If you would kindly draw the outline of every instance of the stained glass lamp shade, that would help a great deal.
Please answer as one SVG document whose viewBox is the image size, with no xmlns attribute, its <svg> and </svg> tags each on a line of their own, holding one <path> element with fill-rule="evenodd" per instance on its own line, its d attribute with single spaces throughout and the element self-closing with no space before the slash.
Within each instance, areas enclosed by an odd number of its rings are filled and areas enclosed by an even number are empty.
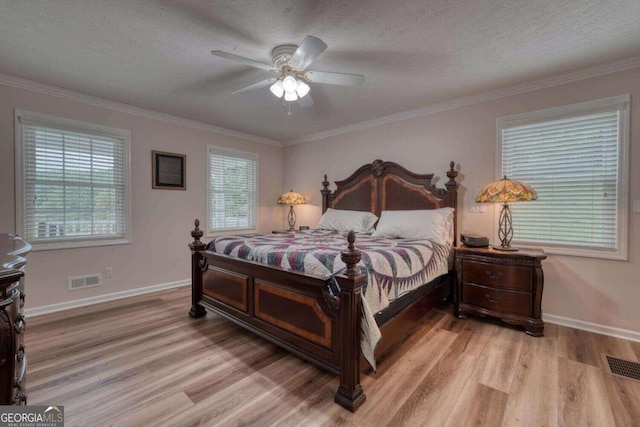
<svg viewBox="0 0 640 427">
<path fill-rule="evenodd" d="M 494 246 L 494 249 L 508 251 L 516 251 L 518 249 L 510 245 L 513 236 L 512 219 L 509 203 L 523 201 L 528 201 L 537 200 L 537 193 L 530 185 L 514 180 L 508 179 L 505 174 L 503 179 L 491 183 L 482 189 L 476 198 L 476 203 L 503 203 L 499 219 L 499 237 L 501 241 L 501 246 Z"/>
<path fill-rule="evenodd" d="M 293 231 L 295 226 L 296 219 L 294 210 L 293 205 L 307 204 L 304 198 L 301 194 L 291 191 L 285 193 L 277 199 L 277 204 L 282 205 L 286 205 L 290 206 L 288 217 L 289 231 Z"/>
</svg>

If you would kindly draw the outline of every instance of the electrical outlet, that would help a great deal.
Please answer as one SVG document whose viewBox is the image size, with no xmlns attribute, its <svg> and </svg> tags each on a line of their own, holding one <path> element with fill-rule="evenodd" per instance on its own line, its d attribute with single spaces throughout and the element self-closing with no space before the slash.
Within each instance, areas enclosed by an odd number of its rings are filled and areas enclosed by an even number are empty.
<svg viewBox="0 0 640 427">
<path fill-rule="evenodd" d="M 106 267 L 105 270 L 105 278 L 112 278 L 113 274 L 113 268 L 111 267 Z"/>
<path fill-rule="evenodd" d="M 633 213 L 640 213 L 640 200 L 635 200 L 633 206 Z"/>
</svg>

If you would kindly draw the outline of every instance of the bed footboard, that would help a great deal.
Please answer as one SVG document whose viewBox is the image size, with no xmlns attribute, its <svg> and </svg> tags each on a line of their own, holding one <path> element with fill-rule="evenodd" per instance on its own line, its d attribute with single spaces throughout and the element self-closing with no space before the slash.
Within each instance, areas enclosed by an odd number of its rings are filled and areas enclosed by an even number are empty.
<svg viewBox="0 0 640 427">
<path fill-rule="evenodd" d="M 360 251 L 354 248 L 355 234 L 349 232 L 348 247 L 340 254 L 347 267 L 346 274 L 335 276 L 342 293 L 335 297 L 329 291 L 326 279 L 226 256 L 204 250 L 207 246 L 200 241 L 203 233 L 196 218 L 195 229 L 190 233 L 194 240 L 189 246 L 192 254 L 192 304 L 189 315 L 194 318 L 205 316 L 208 309 L 226 318 L 301 357 L 327 370 L 340 376 L 340 384 L 335 397 L 335 402 L 354 412 L 366 399 L 360 384 L 360 318 L 361 290 L 366 277 L 356 266 L 360 259 Z"/>
</svg>

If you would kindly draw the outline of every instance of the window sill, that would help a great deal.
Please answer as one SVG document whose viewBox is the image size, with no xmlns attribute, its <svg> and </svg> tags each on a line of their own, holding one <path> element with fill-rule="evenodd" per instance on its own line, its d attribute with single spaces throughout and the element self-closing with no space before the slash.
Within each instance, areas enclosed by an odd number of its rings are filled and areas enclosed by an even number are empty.
<svg viewBox="0 0 640 427">
<path fill-rule="evenodd" d="M 228 235 L 242 235 L 257 234 L 259 233 L 257 229 L 244 229 L 240 230 L 229 230 L 213 231 L 209 231 L 203 236 L 206 238 L 213 238 Z"/>
<path fill-rule="evenodd" d="M 92 247 L 98 247 L 116 245 L 132 244 L 130 239 L 119 239 L 117 240 L 105 240 L 83 241 L 57 242 L 29 242 L 32 246 L 32 251 L 42 251 L 51 250 L 68 249 Z"/>
<path fill-rule="evenodd" d="M 580 257 L 601 259 L 623 261 L 628 261 L 628 256 L 626 252 L 621 250 L 615 251 L 606 251 L 582 248 L 577 248 L 561 247 L 538 245 L 523 243 L 512 242 L 513 246 L 523 249 L 528 249 L 541 250 L 548 255 L 556 255 Z"/>
</svg>

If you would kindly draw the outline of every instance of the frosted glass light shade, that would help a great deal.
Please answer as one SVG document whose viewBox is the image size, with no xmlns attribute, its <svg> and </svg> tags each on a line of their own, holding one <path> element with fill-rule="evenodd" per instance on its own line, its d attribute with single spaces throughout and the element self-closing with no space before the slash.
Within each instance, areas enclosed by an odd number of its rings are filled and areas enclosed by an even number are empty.
<svg viewBox="0 0 640 427">
<path fill-rule="evenodd" d="M 284 96 L 284 100 L 291 102 L 296 101 L 300 98 L 302 98 L 308 94 L 311 88 L 304 81 L 296 79 L 293 75 L 287 75 L 282 79 L 278 79 L 275 83 L 270 86 L 270 90 L 276 97 L 281 98 Z"/>
<path fill-rule="evenodd" d="M 302 98 L 309 93 L 310 89 L 310 87 L 304 82 L 298 79 L 297 83 L 296 92 L 299 97 Z"/>
<path fill-rule="evenodd" d="M 296 90 L 297 84 L 296 80 L 293 76 L 289 75 L 287 75 L 282 81 L 285 92 L 293 92 Z"/>
<path fill-rule="evenodd" d="M 281 80 L 277 80 L 272 86 L 271 84 L 270 90 L 276 97 L 280 98 L 283 96 L 284 92 L 283 82 Z"/>
<path fill-rule="evenodd" d="M 295 101 L 299 98 L 298 97 L 295 91 L 290 91 L 292 92 L 286 91 L 285 92 L 284 97 L 285 101 Z"/>
</svg>

